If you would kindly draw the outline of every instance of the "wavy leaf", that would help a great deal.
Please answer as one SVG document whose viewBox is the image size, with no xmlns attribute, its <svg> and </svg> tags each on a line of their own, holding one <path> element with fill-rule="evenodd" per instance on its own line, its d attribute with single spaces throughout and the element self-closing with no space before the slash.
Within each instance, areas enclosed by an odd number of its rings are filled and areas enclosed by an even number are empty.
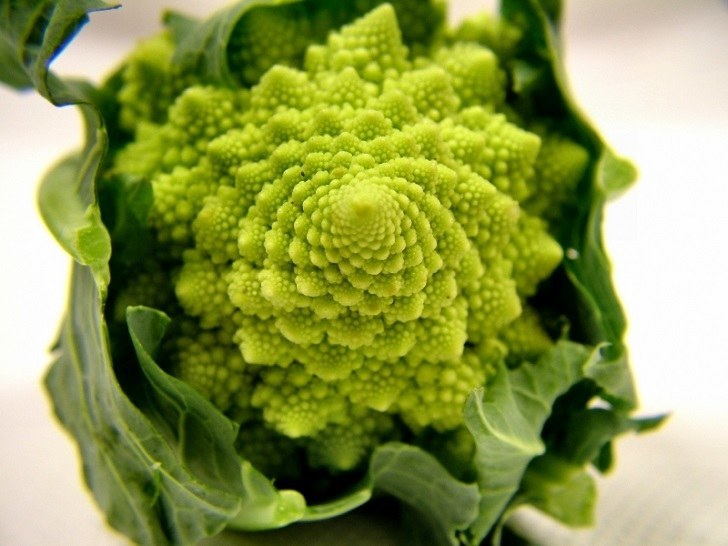
<svg viewBox="0 0 728 546">
<path fill-rule="evenodd" d="M 49 65 L 89 20 L 88 13 L 116 8 L 120 4 L 109 4 L 101 0 L 1 0 L 0 5 L 0 60 L 0 81 L 17 89 L 34 88 L 43 96 L 55 105 L 78 104 L 73 89 L 68 88 L 64 81 L 53 76 L 49 71 Z"/>
<path fill-rule="evenodd" d="M 571 321 L 586 343 L 593 345 L 606 344 L 604 358 L 593 372 L 600 375 L 600 382 L 608 389 L 605 393 L 610 402 L 625 408 L 635 408 L 637 401 L 624 341 L 626 319 L 612 282 L 611 265 L 604 248 L 602 231 L 604 206 L 608 198 L 628 188 L 635 180 L 637 173 L 633 165 L 613 152 L 579 108 L 569 88 L 564 66 L 559 33 L 563 2 L 551 0 L 502 0 L 501 14 L 513 24 L 526 30 L 518 52 L 519 73 L 538 74 L 538 85 L 521 86 L 517 107 L 523 113 L 548 121 L 589 149 L 592 159 L 589 168 L 578 189 L 575 208 L 568 216 L 572 220 L 566 222 L 559 231 L 560 242 L 567 250 L 564 267 L 573 291 L 573 298 L 577 300 L 577 309 Z"/>
<path fill-rule="evenodd" d="M 100 291 L 104 294 L 110 280 L 109 263 L 111 255 L 111 239 L 101 219 L 99 208 L 82 197 L 79 186 L 84 183 L 83 177 L 78 175 L 84 171 L 83 156 L 76 154 L 61 161 L 47 174 L 41 184 L 38 196 L 39 209 L 48 228 L 62 247 L 80 264 L 90 266 Z M 69 190 L 69 186 L 76 189 Z"/>
<path fill-rule="evenodd" d="M 526 364 L 511 372 L 501 365 L 497 374 L 485 391 L 477 390 L 470 395 L 465 406 L 465 423 L 476 441 L 476 453 L 474 461 L 478 474 L 478 485 L 481 496 L 479 515 L 471 527 L 476 543 L 484 538 L 495 524 L 519 488 L 522 478 L 530 461 L 546 450 L 540 436 L 544 423 L 551 413 L 554 401 L 583 377 L 583 371 L 596 356 L 584 346 L 562 340 L 534 365 Z"/>
<path fill-rule="evenodd" d="M 463 483 L 457 480 L 430 454 L 414 446 L 396 443 L 388 443 L 374 451 L 370 465 L 370 473 L 375 490 L 394 496 L 415 511 L 419 516 L 415 524 L 427 530 L 428 544 L 432 546 L 458 546 L 457 532 L 466 530 L 477 517 L 480 496 L 476 485 Z"/>
<path fill-rule="evenodd" d="M 63 248 L 78 262 L 91 268 L 101 293 L 105 294 L 109 281 L 108 262 L 111 250 L 110 240 L 96 207 L 95 183 L 100 163 L 107 150 L 108 142 L 103 119 L 96 105 L 95 89 L 85 81 L 60 79 L 49 71 L 49 65 L 88 20 L 88 13 L 115 7 L 99 0 L 65 0 L 57 1 L 2 0 L 0 4 L 0 67 L 0 81 L 19 89 L 33 87 L 44 97 L 57 106 L 78 104 L 83 114 L 86 130 L 86 142 L 82 152 L 61 162 L 45 178 L 39 196 L 39 204 L 41 213 L 49 228 Z M 74 186 L 73 193 L 65 190 L 66 186 Z"/>
<path fill-rule="evenodd" d="M 245 14 L 255 7 L 283 5 L 303 0 L 243 0 L 217 12 L 202 22 L 174 12 L 165 13 L 165 23 L 171 30 L 177 44 L 174 62 L 185 70 L 198 76 L 202 81 L 232 87 L 239 84 L 231 72 L 228 62 L 227 46 L 236 25 Z"/>
<path fill-rule="evenodd" d="M 216 461 L 216 471 L 200 473 L 184 464 L 194 453 L 185 440 L 187 430 L 209 427 L 217 436 L 220 417 L 211 416 L 208 424 L 191 421 L 178 424 L 176 437 L 159 434 L 157 413 L 151 418 L 135 405 L 122 390 L 115 376 L 109 350 L 106 328 L 102 314 L 102 302 L 89 268 L 76 264 L 73 271 L 69 313 L 64 322 L 56 361 L 46 377 L 46 385 L 52 397 L 56 414 L 78 443 L 82 455 L 85 480 L 112 527 L 124 532 L 136 543 L 152 545 L 189 544 L 220 531 L 239 508 L 241 486 L 238 461 L 214 456 L 222 439 L 215 437 L 217 444 L 209 446 L 212 460 Z M 157 343 L 163 329 L 157 317 L 143 327 L 134 325 L 139 349 L 145 353 Z M 158 383 L 163 374 L 149 359 L 144 365 Z M 155 390 L 159 385 L 143 383 L 144 390 Z M 221 476 L 231 477 L 230 483 L 221 484 Z M 117 365 L 134 366 L 133 361 Z M 228 436 L 234 431 L 228 424 Z"/>
</svg>

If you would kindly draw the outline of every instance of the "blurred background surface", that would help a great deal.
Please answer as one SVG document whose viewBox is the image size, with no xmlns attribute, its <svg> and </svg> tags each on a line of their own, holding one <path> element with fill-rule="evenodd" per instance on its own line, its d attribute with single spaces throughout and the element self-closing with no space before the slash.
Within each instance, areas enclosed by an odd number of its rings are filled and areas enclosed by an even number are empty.
<svg viewBox="0 0 728 546">
<path fill-rule="evenodd" d="M 571 533 L 531 514 L 520 515 L 519 523 L 537 529 L 540 544 L 610 545 L 646 544 L 711 545 L 728 544 L 728 521 L 720 511 L 728 504 L 728 404 L 727 387 L 728 231 L 728 3 L 717 0 L 573 0 L 566 2 L 565 35 L 567 69 L 576 99 L 616 150 L 640 166 L 640 182 L 610 206 L 606 218 L 606 244 L 615 264 L 614 276 L 630 320 L 628 339 L 644 414 L 672 411 L 673 417 L 662 431 L 649 437 L 624 439 L 618 446 L 618 471 L 603 481 L 596 529 Z M 47 166 L 81 141 L 80 118 L 72 108 L 56 109 L 34 95 L 19 95 L 0 87 L 0 333 L 0 544 L 17 546 L 54 545 L 121 545 L 127 542 L 107 529 L 83 488 L 75 448 L 54 421 L 39 382 L 50 360 L 47 352 L 64 309 L 69 262 L 43 226 L 35 207 L 36 184 Z M 162 6 L 200 15 L 227 2 L 184 0 L 131 0 L 116 12 L 98 13 L 53 67 L 59 72 L 100 80 L 138 38 L 156 32 Z M 451 18 L 495 6 L 496 2 L 454 1 Z M 224 544 L 244 543 L 226 536 Z"/>
</svg>

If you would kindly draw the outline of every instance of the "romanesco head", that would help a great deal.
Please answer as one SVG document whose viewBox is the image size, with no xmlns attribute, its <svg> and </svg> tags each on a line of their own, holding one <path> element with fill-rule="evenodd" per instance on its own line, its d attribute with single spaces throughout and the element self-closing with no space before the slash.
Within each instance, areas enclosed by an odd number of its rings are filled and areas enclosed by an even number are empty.
<svg viewBox="0 0 728 546">
<path fill-rule="evenodd" d="M 241 423 L 241 437 L 271 436 L 306 454 L 311 465 L 344 471 L 356 467 L 376 444 L 403 432 L 460 430 L 462 405 L 472 389 L 486 384 L 495 364 L 513 352 L 530 357 L 549 346 L 549 339 L 531 311 L 521 320 L 526 301 L 561 262 L 562 251 L 539 216 L 552 205 L 531 197 L 539 183 L 534 173 L 545 172 L 548 186 L 560 200 L 559 171 L 578 172 L 581 152 L 555 138 L 545 159 L 540 158 L 542 138 L 510 120 L 503 108 L 507 82 L 497 54 L 475 41 L 430 44 L 427 56 L 423 34 L 437 22 L 441 2 L 434 2 L 430 17 L 409 30 L 417 35 L 405 43 L 393 5 L 383 4 L 314 45 L 324 21 L 341 18 L 336 9 L 324 1 L 318 9 L 303 4 L 251 12 L 235 45 L 241 88 L 192 86 L 179 93 L 165 116 L 140 112 L 135 140 L 117 154 L 113 170 L 149 179 L 155 196 L 148 223 L 156 234 L 158 256 L 171 268 L 176 303 L 187 317 L 172 348 L 171 369 Z M 301 34 L 300 40 L 286 43 L 274 62 L 257 54 L 275 28 Z M 285 10 L 296 12 L 299 23 L 292 24 Z M 243 441 L 242 453 L 260 453 Z M 131 282 L 127 293 L 142 291 Z M 569 157 L 558 159 L 562 147 Z"/>
</svg>

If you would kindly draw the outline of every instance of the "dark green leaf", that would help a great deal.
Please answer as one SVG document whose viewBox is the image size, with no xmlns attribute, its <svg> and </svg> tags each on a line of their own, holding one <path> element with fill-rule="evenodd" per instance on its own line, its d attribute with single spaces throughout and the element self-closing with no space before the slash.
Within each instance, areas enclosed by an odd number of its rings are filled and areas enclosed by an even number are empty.
<svg viewBox="0 0 728 546">
<path fill-rule="evenodd" d="M 99 191 L 99 200 L 103 221 L 110 233 L 114 252 L 114 263 L 127 265 L 138 264 L 140 257 L 146 255 L 152 244 L 152 235 L 148 226 L 148 215 L 152 205 L 153 197 L 151 185 L 148 180 L 129 176 L 117 176 L 105 180 Z"/>
<path fill-rule="evenodd" d="M 562 13 L 563 4 L 561 0 L 538 0 L 541 6 L 548 18 L 553 24 L 558 25 L 560 21 Z"/>
<path fill-rule="evenodd" d="M 95 204 L 95 180 L 99 165 L 107 149 L 107 139 L 103 121 L 94 104 L 96 91 L 86 82 L 73 80 L 63 81 L 49 72 L 49 64 L 88 20 L 88 13 L 113 7 L 99 0 L 21 1 L 2 0 L 0 6 L 0 80 L 16 88 L 34 87 L 43 96 L 55 105 L 78 104 L 83 114 L 86 128 L 86 145 L 81 153 L 60 163 L 45 179 L 39 196 L 41 212 L 50 229 L 61 245 L 80 263 L 91 267 L 100 290 L 104 295 L 109 281 L 108 262 L 110 251 L 110 242 Z"/>
<path fill-rule="evenodd" d="M 109 354 L 107 333 L 102 314 L 102 302 L 89 268 L 76 264 L 73 271 L 69 313 L 64 323 L 57 358 L 45 381 L 54 403 L 56 414 L 78 443 L 84 463 L 84 477 L 101 509 L 106 513 L 110 525 L 126 534 L 137 543 L 146 545 L 189 544 L 220 531 L 239 508 L 239 462 L 219 455 L 225 448 L 210 446 L 213 469 L 198 475 L 183 463 L 197 453 L 184 436 L 187 430 L 197 431 L 207 426 L 217 434 L 217 428 L 228 427 L 228 437 L 233 431 L 232 427 L 219 423 L 221 416 L 210 415 L 208 425 L 180 423 L 175 436 L 167 431 L 167 437 L 160 434 L 153 421 L 158 421 L 158 414 L 151 420 L 131 402 L 121 389 L 116 379 Z M 159 316 L 151 315 L 135 322 L 137 346 L 145 352 L 155 346 L 164 328 Z M 162 372 L 149 359 L 144 366 L 160 381 Z M 235 477 L 237 472 L 238 479 L 222 485 L 219 478 L 226 476 Z M 146 388 L 154 391 L 159 385 L 148 384 Z M 234 463 L 235 468 L 221 467 Z M 123 366 L 136 366 L 131 361 Z"/>
<path fill-rule="evenodd" d="M 604 445 L 595 458 L 592 463 L 597 470 L 602 473 L 606 473 L 612 468 L 614 461 L 613 443 L 610 441 L 604 444 Z"/>
<path fill-rule="evenodd" d="M 279 490 L 262 474 L 246 461 L 242 466 L 244 488 L 240 512 L 227 524 L 229 529 L 244 531 L 252 531 L 277 529 L 295 522 L 316 522 L 333 518 L 352 511 L 368 502 L 372 496 L 371 480 L 366 480 L 351 492 L 337 499 L 319 505 L 307 506 L 304 497 L 295 490 Z"/>
<path fill-rule="evenodd" d="M 86 21 L 88 12 L 109 7 L 102 2 L 87 0 L 54 2 L 3 2 L 0 17 L 3 57 L 11 60 L 2 73 L 3 80 L 17 86 L 32 85 L 53 104 L 79 104 L 85 119 L 86 141 L 84 151 L 61 162 L 45 179 L 39 197 L 41 211 L 53 233 L 78 262 L 74 267 L 69 311 L 58 347 L 58 358 L 45 380 L 59 418 L 78 442 L 84 462 L 85 479 L 110 524 L 141 544 L 188 544 L 219 531 L 240 506 L 240 464 L 232 449 L 235 429 L 217 413 L 202 415 L 199 404 L 191 403 L 190 416 L 176 406 L 185 395 L 175 391 L 148 355 L 163 331 L 161 319 L 139 316 L 133 331 L 146 376 L 139 375 L 140 390 L 160 399 L 171 395 L 146 415 L 128 399 L 115 377 L 102 310 L 108 281 L 109 239 L 96 202 L 96 180 L 98 169 L 107 148 L 107 137 L 94 88 L 83 82 L 63 81 L 49 72 L 47 66 Z M 210 465 L 202 465 L 198 443 L 212 437 Z"/>
<path fill-rule="evenodd" d="M 178 44 L 186 40 L 188 36 L 196 32 L 198 28 L 203 23 L 198 19 L 176 11 L 166 11 L 163 15 L 163 22 L 166 28 L 170 31 L 173 41 Z M 198 51 L 189 53 L 193 58 L 203 53 Z M 204 40 L 201 42 L 204 44 Z M 191 62 L 190 64 L 195 64 Z"/>
<path fill-rule="evenodd" d="M 236 25 L 245 14 L 255 7 L 281 5 L 296 2 L 302 0 L 243 0 L 221 10 L 203 21 L 198 21 L 176 13 L 170 12 L 165 15 L 165 23 L 169 26 L 177 44 L 174 61 L 185 71 L 196 74 L 202 81 L 227 86 L 237 86 L 237 81 L 232 74 L 228 63 L 227 46 Z"/>
<path fill-rule="evenodd" d="M 575 412 L 570 415 L 563 440 L 555 449 L 565 459 L 576 465 L 582 466 L 598 458 L 604 446 L 616 436 L 632 428 L 630 419 L 623 414 L 602 408 L 592 408 Z"/>
<path fill-rule="evenodd" d="M 43 96 L 56 105 L 78 102 L 67 94 L 62 81 L 49 77 L 48 66 L 88 20 L 88 13 L 119 7 L 100 0 L 0 0 L 0 59 L 8 60 L 0 65 L 0 81 L 17 88 L 34 87 Z"/>
<path fill-rule="evenodd" d="M 458 545 L 456 532 L 467 529 L 478 514 L 478 504 L 480 496 L 476 485 L 463 483 L 455 479 L 433 456 L 418 448 L 407 444 L 389 443 L 376 449 L 370 462 L 370 473 L 375 490 L 394 496 L 418 513 L 420 525 L 429 529 L 429 545 L 434 546 Z"/>
<path fill-rule="evenodd" d="M 240 460 L 233 446 L 237 433 L 237 425 L 227 419 L 206 399 L 187 384 L 165 373 L 154 361 L 153 357 L 169 322 L 168 318 L 161 312 L 143 307 L 134 307 L 127 310 L 127 323 L 136 354 L 146 379 L 144 393 L 146 399 L 137 401 L 139 407 L 154 425 L 157 431 L 174 447 L 182 464 L 205 483 L 235 496 L 243 493 L 240 470 Z"/>
<path fill-rule="evenodd" d="M 547 454 L 534 460 L 527 470 L 519 494 L 523 502 L 531 505 L 567 525 L 575 527 L 585 527 L 593 524 L 596 499 L 596 485 L 593 478 L 580 466 L 564 460 L 551 454 Z"/>
<path fill-rule="evenodd" d="M 592 345 L 606 344 L 603 357 L 589 373 L 605 390 L 605 397 L 612 403 L 626 409 L 636 407 L 636 395 L 623 341 L 626 324 L 625 317 L 612 282 L 610 264 L 602 242 L 603 208 L 608 197 L 627 188 L 634 182 L 636 172 L 633 166 L 613 153 L 577 106 L 568 85 L 560 49 L 560 30 L 561 2 L 552 0 L 503 0 L 501 10 L 503 16 L 513 24 L 527 30 L 521 42 L 515 71 L 519 94 L 517 105 L 524 115 L 534 115 L 552 124 L 590 150 L 592 161 L 578 192 L 576 207 L 559 231 L 560 241 L 568 251 L 564 266 L 574 291 L 573 296 L 578 302 L 576 315 L 570 318 L 585 342 Z M 536 76 L 538 85 L 531 83 Z"/>
<path fill-rule="evenodd" d="M 634 418 L 632 421 L 632 427 L 635 432 L 640 433 L 650 432 L 663 425 L 671 415 L 668 414 L 657 414 L 659 415 Z"/>
<path fill-rule="evenodd" d="M 632 376 L 627 357 L 626 350 L 621 346 L 612 345 L 602 349 L 601 358 L 594 361 L 586 371 L 586 375 L 597 383 L 603 391 L 600 396 L 615 406 L 624 410 L 633 409 L 636 405 L 636 394 Z"/>
<path fill-rule="evenodd" d="M 472 527 L 475 538 L 480 541 L 487 535 L 518 489 L 525 471 L 530 461 L 544 452 L 545 447 L 540 437 L 542 426 L 551 412 L 554 400 L 583 377 L 584 369 L 598 356 L 595 352 L 575 343 L 561 341 L 534 365 L 525 364 L 514 371 L 508 371 L 504 365 L 500 367 L 497 375 L 485 390 L 477 390 L 469 397 L 465 407 L 465 421 L 476 442 L 475 464 L 478 472 L 478 485 L 481 493 L 480 512 Z"/>
<path fill-rule="evenodd" d="M 604 451 L 614 438 L 627 432 L 641 432 L 650 430 L 660 425 L 664 421 L 664 416 L 659 416 L 640 419 L 631 418 L 626 413 L 606 408 L 586 408 L 570 413 L 563 424 L 563 431 L 559 440 L 551 449 L 561 457 L 573 464 L 582 466 L 590 462 L 597 461 L 596 467 L 605 472 L 610 467 L 606 462 L 611 462 L 611 456 Z"/>
<path fill-rule="evenodd" d="M 668 415 L 659 415 L 643 418 L 635 418 L 629 419 L 628 426 L 622 428 L 619 433 L 632 431 L 638 434 L 651 431 L 660 426 L 666 421 Z M 613 442 L 610 438 L 602 447 L 591 462 L 596 469 L 600 472 L 605 473 L 611 470 L 614 463 Z"/>
<path fill-rule="evenodd" d="M 26 89 L 33 86 L 32 81 L 28 75 L 12 44 L 6 35 L 3 32 L 0 36 L 0 82 L 18 90 Z"/>
</svg>

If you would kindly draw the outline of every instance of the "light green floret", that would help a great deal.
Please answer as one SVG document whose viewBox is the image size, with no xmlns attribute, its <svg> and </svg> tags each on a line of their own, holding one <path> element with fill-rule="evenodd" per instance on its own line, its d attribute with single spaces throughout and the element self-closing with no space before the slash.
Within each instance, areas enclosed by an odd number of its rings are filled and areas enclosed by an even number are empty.
<svg viewBox="0 0 728 546">
<path fill-rule="evenodd" d="M 244 377 L 245 363 L 240 353 L 232 340 L 232 333 L 229 328 L 220 328 L 212 330 L 199 330 L 194 324 L 188 323 L 182 327 L 182 334 L 175 340 L 174 357 L 172 361 L 172 372 L 183 381 L 197 390 L 214 403 L 221 410 L 226 411 L 234 404 L 236 393 L 242 388 L 245 381 Z"/>
<path fill-rule="evenodd" d="M 336 0 L 306 0 L 292 4 L 272 7 L 266 6 L 255 7 L 243 16 L 235 28 L 228 48 L 231 68 L 243 85 L 250 86 L 256 84 L 264 73 L 276 64 L 300 68 L 307 47 L 315 43 L 323 42 L 331 29 L 336 28 L 370 11 L 384 2 L 380 0 L 358 0 L 343 2 Z M 402 21 L 402 40 L 412 48 L 414 54 L 425 54 L 431 45 L 444 34 L 446 18 L 446 3 L 441 0 L 392 0 L 390 3 Z"/>
<path fill-rule="evenodd" d="M 348 401 L 339 393 L 334 385 L 308 373 L 301 365 L 295 364 L 284 370 L 278 367 L 262 368 L 258 374 L 259 382 L 252 387 L 251 407 L 259 409 L 267 425 L 278 434 L 288 438 L 302 440 L 297 444 L 304 447 L 311 465 L 340 471 L 349 470 L 357 466 L 371 449 L 384 439 L 394 434 L 394 424 L 391 416 Z M 261 432 L 259 426 L 252 426 L 253 430 Z"/>
<path fill-rule="evenodd" d="M 262 368 L 259 375 L 260 383 L 255 387 L 251 400 L 252 406 L 262 410 L 265 421 L 279 432 L 291 438 L 297 438 L 305 436 L 312 436 L 321 431 L 330 423 L 334 423 L 341 418 L 347 407 L 345 399 L 337 393 L 337 388 L 333 383 L 325 381 L 307 372 L 305 368 L 297 363 L 285 369 L 275 366 Z"/>
<path fill-rule="evenodd" d="M 174 168 L 170 173 L 162 172 L 157 174 L 152 180 L 154 195 L 154 206 L 150 214 L 149 222 L 156 230 L 158 240 L 165 245 L 170 254 L 177 256 L 188 246 L 195 236 L 191 225 L 199 212 L 214 183 L 206 164 L 202 164 L 191 169 L 181 166 Z"/>
<path fill-rule="evenodd" d="M 521 301 L 516 289 L 516 282 L 512 277 L 512 264 L 506 260 L 502 259 L 490 263 L 488 268 L 483 275 L 469 280 L 465 285 L 465 292 L 468 297 L 468 314 L 467 330 L 468 336 L 471 341 L 479 342 L 495 336 L 501 330 L 520 315 L 522 310 Z"/>
<path fill-rule="evenodd" d="M 529 180 L 534 176 L 534 166 L 540 149 L 541 139 L 536 135 L 520 128 L 507 120 L 505 114 L 495 114 L 484 108 L 475 107 L 464 109 L 459 115 L 445 122 L 445 126 L 455 140 L 466 138 L 467 131 L 471 132 L 471 147 L 464 148 L 472 158 L 471 166 L 475 172 L 520 203 L 530 195 Z"/>
<path fill-rule="evenodd" d="M 512 235 L 504 254 L 513 266 L 513 278 L 516 283 L 519 294 L 525 297 L 531 296 L 536 293 L 539 282 L 547 277 L 556 268 L 563 258 L 563 251 L 561 247 L 547 232 L 547 223 L 538 217 L 522 214 L 517 228 Z"/>
<path fill-rule="evenodd" d="M 396 13 L 402 30 L 402 41 L 411 49 L 411 53 L 415 55 L 425 54 L 433 43 L 436 43 L 445 31 L 446 15 L 446 3 L 442 0 L 389 0 Z M 340 0 L 308 0 L 305 2 L 312 14 L 315 33 L 325 39 L 327 30 L 333 27 L 339 27 L 344 24 L 371 11 L 378 6 L 385 3 L 381 0 L 352 0 L 344 2 Z"/>
<path fill-rule="evenodd" d="M 408 49 L 402 42 L 401 32 L 397 23 L 395 13 L 391 5 L 385 4 L 366 15 L 366 25 L 358 24 L 346 25 L 337 33 L 330 34 L 325 46 L 311 46 L 307 51 L 304 64 L 307 71 L 314 74 L 327 70 L 339 72 L 349 67 L 353 68 L 364 80 L 379 83 L 388 78 L 396 75 L 409 68 L 407 59 Z"/>
<path fill-rule="evenodd" d="M 554 342 L 542 326 L 538 313 L 531 306 L 525 306 L 520 317 L 511 323 L 499 333 L 499 338 L 507 348 L 508 353 L 507 358 L 509 365 L 517 366 L 524 362 L 536 362 L 543 353 L 553 346 Z"/>
<path fill-rule="evenodd" d="M 542 217 L 551 221 L 559 218 L 563 215 L 564 205 L 570 203 L 575 195 L 577 186 L 582 177 L 589 162 L 589 153 L 584 147 L 563 136 L 553 133 L 547 133 L 543 138 L 543 142 L 540 153 L 534 166 L 535 175 L 530 181 L 531 195 L 523 204 L 524 208 L 532 215 Z"/>
<path fill-rule="evenodd" d="M 248 92 L 197 86 L 185 91 L 170 110 L 168 123 L 138 132 L 139 140 L 118 155 L 116 170 L 149 177 L 155 195 L 150 221 L 160 242 L 172 245 L 179 267 L 174 280 L 178 304 L 204 329 L 229 331 L 225 354 L 235 345 L 250 377 L 234 405 L 245 407 L 244 425 L 296 439 L 312 463 L 341 471 L 355 467 L 375 445 L 392 432 L 392 422 L 405 422 L 412 430 L 454 430 L 462 426 L 462 405 L 473 388 L 483 386 L 512 344 L 514 354 L 529 354 L 529 338 L 538 347 L 543 331 L 515 326 L 528 299 L 560 263 L 561 251 L 541 219 L 520 210 L 534 188 L 542 138 L 511 123 L 498 110 L 505 97 L 505 78 L 494 52 L 474 43 L 454 45 L 426 60 L 411 60 L 391 5 L 383 5 L 305 52 L 304 69 L 278 64 L 268 69 Z M 188 336 L 177 360 L 193 363 L 178 369 L 218 404 L 228 404 L 229 375 L 206 371 L 225 364 L 221 355 L 202 362 L 200 337 Z M 547 156 L 539 173 L 557 163 Z"/>
<path fill-rule="evenodd" d="M 216 137 L 239 125 L 239 113 L 247 106 L 247 93 L 243 90 L 234 90 L 209 87 L 189 87 L 178 97 L 170 108 L 167 122 L 161 125 L 141 124 L 138 129 L 137 138 L 115 156 L 114 170 L 150 178 L 159 173 L 167 173 L 181 166 L 191 167 L 197 164 L 206 153 L 209 144 Z"/>
<path fill-rule="evenodd" d="M 452 430 L 462 424 L 462 408 L 474 385 L 484 385 L 493 372 L 495 363 L 504 356 L 505 352 L 500 344 L 493 340 L 473 348 L 467 347 L 460 358 L 434 363 L 423 363 L 416 368 L 411 387 L 401 392 L 395 404 L 396 412 L 400 414 L 409 427 L 417 431 L 429 426 L 438 431 Z"/>
<path fill-rule="evenodd" d="M 122 323 L 126 320 L 127 307 L 142 305 L 158 309 L 167 310 L 172 307 L 174 302 L 173 285 L 169 273 L 154 263 L 148 263 L 148 268 L 128 273 L 127 283 L 121 292 L 115 295 L 112 315 L 115 320 Z"/>
<path fill-rule="evenodd" d="M 136 175 L 152 182 L 154 193 L 154 205 L 150 217 L 150 223 L 158 232 L 159 241 L 169 245 L 169 254 L 178 255 L 189 244 L 196 230 L 192 230 L 192 224 L 200 211 L 206 198 L 220 185 L 233 185 L 233 178 L 220 171 L 237 149 L 224 149 L 224 142 L 214 147 L 215 139 L 239 125 L 240 113 L 247 102 L 247 92 L 207 87 L 191 87 L 183 92 L 169 110 L 169 121 L 162 125 L 141 124 L 138 128 L 137 138 L 115 156 L 114 172 Z M 207 222 L 203 219 L 198 222 L 202 226 Z M 223 249 L 212 251 L 219 254 Z M 214 150 L 207 156 L 211 146 Z M 202 238 L 210 238 L 203 233 Z"/>
<path fill-rule="evenodd" d="M 448 40 L 455 42 L 468 42 L 480 44 L 496 52 L 499 58 L 507 59 L 514 54 L 522 35 L 521 29 L 502 19 L 498 18 L 487 12 L 483 12 L 466 19 L 453 31 L 448 34 Z"/>
<path fill-rule="evenodd" d="M 229 418 L 240 424 L 236 441 L 236 447 L 240 455 L 271 480 L 284 479 L 294 479 L 298 477 L 303 461 L 301 455 L 301 441 L 281 434 L 265 423 L 260 410 L 252 406 L 253 391 L 258 381 L 259 370 L 256 366 L 246 364 L 241 377 L 242 384 L 236 391 L 232 392 L 229 406 L 223 409 Z"/>
<path fill-rule="evenodd" d="M 214 263 L 224 263 L 237 258 L 237 235 L 240 218 L 247 212 L 245 202 L 237 188 L 229 186 L 221 185 L 215 194 L 207 197 L 202 208 L 195 218 L 192 229 L 195 234 L 195 240 L 197 247 L 205 251 Z"/>
<path fill-rule="evenodd" d="M 439 49 L 433 58 L 434 62 L 445 69 L 451 76 L 453 86 L 465 107 L 490 105 L 496 108 L 500 107 L 505 99 L 505 75 L 500 66 L 500 61 L 493 51 L 473 43 L 457 43 L 450 47 Z"/>
<path fill-rule="evenodd" d="M 196 83 L 196 78 L 192 75 L 183 73 L 171 62 L 175 47 L 169 32 L 164 32 L 140 43 L 126 60 L 121 70 L 122 87 L 116 97 L 120 105 L 119 124 L 124 129 L 133 133 L 141 123 L 159 124 L 166 121 L 168 108 L 182 91 Z"/>
<path fill-rule="evenodd" d="M 228 297 L 226 278 L 226 266 L 217 264 L 202 253 L 196 250 L 186 250 L 183 255 L 185 266 L 179 274 L 175 284 L 175 292 L 178 300 L 187 314 L 199 318 L 202 328 L 210 328 L 224 324 L 233 315 L 235 308 Z"/>
<path fill-rule="evenodd" d="M 311 21 L 306 12 L 306 8 L 303 4 L 297 3 L 290 5 L 272 7 L 262 6 L 253 8 L 244 16 L 236 27 L 229 45 L 229 61 L 233 72 L 237 74 L 244 85 L 254 85 L 266 71 L 274 65 L 299 65 L 303 54 L 312 39 Z"/>
<path fill-rule="evenodd" d="M 376 446 L 386 440 L 393 439 L 395 428 L 392 418 L 388 415 L 357 406 L 349 406 L 348 412 L 340 417 L 337 422 L 328 426 L 305 443 L 308 462 L 312 467 L 322 467 L 338 471 L 346 471 L 357 467 Z"/>
</svg>

